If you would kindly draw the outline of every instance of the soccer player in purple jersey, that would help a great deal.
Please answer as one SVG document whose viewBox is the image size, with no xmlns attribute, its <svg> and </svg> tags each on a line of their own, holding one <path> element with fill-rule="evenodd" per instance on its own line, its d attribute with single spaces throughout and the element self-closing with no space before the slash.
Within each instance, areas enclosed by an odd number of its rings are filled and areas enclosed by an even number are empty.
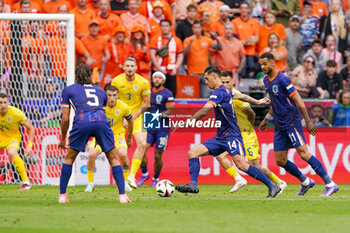
<svg viewBox="0 0 350 233">
<path fill-rule="evenodd" d="M 305 142 L 305 138 L 303 133 L 299 111 L 301 112 L 306 123 L 307 130 L 314 136 L 318 131 L 311 121 L 304 103 L 302 99 L 292 84 L 290 78 L 277 70 L 275 66 L 274 56 L 270 53 L 265 53 L 260 56 L 259 61 L 261 68 L 265 75 L 264 80 L 265 88 L 271 99 L 271 105 L 269 112 L 259 126 L 259 130 L 265 130 L 269 119 L 274 119 L 275 126 L 274 137 L 274 147 L 276 163 L 292 175 L 298 178 L 302 183 L 301 188 L 296 195 L 303 195 L 311 188 L 315 185 L 314 181 L 302 174 L 302 173 L 295 164 L 287 159 L 287 153 L 289 148 L 295 148 L 298 153 L 303 160 L 310 164 L 313 169 L 323 180 L 326 185 L 326 189 L 321 196 L 329 196 L 338 191 L 338 187 L 328 175 L 320 161 L 314 156 L 310 152 Z"/>
<path fill-rule="evenodd" d="M 151 90 L 151 107 L 149 108 L 149 112 L 154 114 L 156 113 L 161 114 L 162 118 L 160 129 L 147 129 L 147 140 L 146 151 L 155 144 L 154 159 L 155 157 L 154 166 L 154 174 L 151 185 L 152 187 L 156 187 L 159 180 L 159 176 L 163 165 L 162 159 L 162 155 L 166 148 L 170 132 L 170 128 L 163 128 L 163 122 L 165 125 L 169 125 L 169 120 L 166 116 L 171 115 L 174 107 L 174 98 L 172 92 L 168 89 L 163 86 L 166 80 L 166 76 L 162 72 L 158 71 L 152 74 L 152 81 L 154 86 Z M 137 186 L 141 186 L 150 176 L 147 170 L 147 162 L 148 164 L 147 156 L 145 155 L 141 164 L 142 176 L 137 182 Z"/>
<path fill-rule="evenodd" d="M 198 193 L 198 179 L 200 167 L 199 157 L 209 155 L 217 156 L 226 151 L 232 156 L 233 161 L 239 169 L 245 172 L 252 177 L 264 183 L 269 189 L 269 193 L 267 197 L 274 197 L 282 190 L 273 183 L 257 168 L 248 164 L 245 160 L 244 153 L 244 147 L 240 130 L 237 124 L 237 121 L 232 102 L 232 98 L 235 98 L 258 105 L 265 105 L 271 102 L 266 98 L 258 100 L 243 94 L 233 92 L 225 87 L 222 83 L 220 69 L 214 66 L 208 66 L 205 71 L 205 80 L 209 87 L 214 90 L 205 106 L 194 114 L 191 119 L 198 120 L 207 115 L 210 110 L 214 108 L 216 121 L 220 121 L 222 126 L 217 129 L 216 136 L 189 150 L 188 154 L 189 162 L 189 170 L 191 178 L 190 184 L 184 185 L 178 185 L 175 187 L 177 191 L 184 193 Z M 226 156 L 224 159 L 229 160 Z"/>
<path fill-rule="evenodd" d="M 62 167 L 60 181 L 60 188 L 59 203 L 69 203 L 66 193 L 68 182 L 72 172 L 72 165 L 80 151 L 85 151 L 85 146 L 90 137 L 94 137 L 105 153 L 112 168 L 112 173 L 119 190 L 119 199 L 121 203 L 129 203 L 131 202 L 125 192 L 125 186 L 123 174 L 123 170 L 119 162 L 115 148 L 113 131 L 111 130 L 109 122 L 104 112 L 107 104 L 107 94 L 99 87 L 93 85 L 90 79 L 91 75 L 91 71 L 89 67 L 85 65 L 79 65 L 76 69 L 75 73 L 76 79 L 76 83 L 65 88 L 62 93 L 62 117 L 61 128 L 62 136 L 59 145 L 59 149 L 66 149 L 66 137 L 70 120 L 70 105 L 75 111 L 75 115 L 72 128 L 70 132 L 69 141 L 69 146 Z"/>
</svg>

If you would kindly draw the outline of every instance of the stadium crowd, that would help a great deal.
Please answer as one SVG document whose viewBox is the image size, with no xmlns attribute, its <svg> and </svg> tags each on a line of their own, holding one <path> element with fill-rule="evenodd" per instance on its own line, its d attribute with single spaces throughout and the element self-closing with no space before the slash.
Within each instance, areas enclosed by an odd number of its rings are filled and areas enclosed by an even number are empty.
<svg viewBox="0 0 350 233">
<path fill-rule="evenodd" d="M 350 77 L 350 13 L 348 0 L 250 0 L 246 1 L 234 0 L 101 0 L 0 0 L 0 13 L 42 13 L 75 14 L 75 50 L 77 57 L 76 64 L 83 63 L 89 65 L 93 72 L 93 82 L 103 87 L 117 75 L 123 72 L 124 61 L 131 55 L 137 60 L 138 73 L 149 80 L 152 73 L 159 70 L 167 76 L 165 85 L 176 97 L 177 83 L 177 74 L 186 74 L 198 77 L 201 98 L 209 98 L 210 91 L 205 84 L 204 69 L 210 64 L 214 64 L 222 70 L 230 71 L 234 74 L 237 86 L 252 85 L 263 85 L 262 80 L 263 75 L 258 64 L 258 56 L 266 52 L 273 53 L 278 70 L 290 76 L 293 84 L 303 98 L 337 99 L 339 103 L 330 110 L 328 123 L 321 121 L 322 125 L 337 125 L 337 113 L 346 119 L 341 119 L 346 125 L 350 125 Z M 0 24 L 0 42 L 1 60 L 0 65 L 1 87 L 8 88 L 11 81 L 13 61 L 11 57 L 11 38 L 16 27 L 21 33 L 20 38 L 24 79 L 27 86 L 27 96 L 36 96 L 30 91 L 36 89 L 37 85 L 55 82 L 59 84 L 57 89 L 62 89 L 66 73 L 66 31 L 67 23 L 56 21 L 41 22 L 37 21 L 23 21 L 11 27 L 10 21 L 2 20 Z M 321 114 L 329 114 L 322 110 Z M 319 117 L 323 120 L 328 117 Z"/>
</svg>

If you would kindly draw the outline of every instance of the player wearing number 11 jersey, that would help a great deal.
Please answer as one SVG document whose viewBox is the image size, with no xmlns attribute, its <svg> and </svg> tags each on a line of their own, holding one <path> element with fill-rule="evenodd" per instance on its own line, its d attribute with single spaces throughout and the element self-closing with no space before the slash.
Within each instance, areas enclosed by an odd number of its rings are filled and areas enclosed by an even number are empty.
<svg viewBox="0 0 350 233">
<path fill-rule="evenodd" d="M 62 121 L 61 126 L 62 136 L 59 145 L 59 149 L 65 149 L 66 145 L 66 137 L 69 125 L 70 117 L 70 106 L 75 110 L 75 115 L 73 124 L 69 139 L 69 146 L 62 167 L 60 181 L 60 188 L 59 203 L 68 203 L 66 192 L 68 182 L 72 172 L 72 165 L 80 151 L 85 151 L 85 146 L 90 137 L 95 137 L 103 152 L 105 152 L 109 162 L 112 167 L 112 173 L 119 190 L 119 199 L 121 203 L 126 203 L 131 202 L 125 193 L 125 185 L 123 175 L 123 170 L 118 160 L 117 154 L 115 149 L 113 132 L 110 127 L 109 122 L 104 112 L 107 104 L 107 98 L 106 94 L 100 87 L 92 85 L 91 78 L 91 71 L 89 67 L 85 65 L 79 65 L 76 69 L 76 83 L 65 88 L 62 93 Z"/>
</svg>

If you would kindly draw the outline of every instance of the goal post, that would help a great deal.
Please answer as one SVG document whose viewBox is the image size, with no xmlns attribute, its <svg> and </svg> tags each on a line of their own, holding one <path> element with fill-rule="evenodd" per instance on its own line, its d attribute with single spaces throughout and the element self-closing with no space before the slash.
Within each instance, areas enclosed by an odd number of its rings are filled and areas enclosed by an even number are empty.
<svg viewBox="0 0 350 233">
<path fill-rule="evenodd" d="M 24 160 L 31 183 L 36 184 L 42 184 L 59 185 L 60 170 L 65 153 L 57 148 L 61 133 L 60 129 L 61 93 L 63 87 L 74 83 L 75 57 L 74 14 L 23 14 L 5 13 L 0 15 L 0 91 L 8 94 L 11 105 L 20 108 L 32 122 L 35 127 L 34 156 L 29 158 L 23 154 L 27 139 L 27 134 L 24 129 L 19 154 Z M 19 182 L 19 175 L 3 149 L 0 153 L 0 183 L 14 183 Z M 74 170 L 69 184 L 74 186 Z M 73 120 L 74 111 L 71 111 L 71 120 Z"/>
</svg>

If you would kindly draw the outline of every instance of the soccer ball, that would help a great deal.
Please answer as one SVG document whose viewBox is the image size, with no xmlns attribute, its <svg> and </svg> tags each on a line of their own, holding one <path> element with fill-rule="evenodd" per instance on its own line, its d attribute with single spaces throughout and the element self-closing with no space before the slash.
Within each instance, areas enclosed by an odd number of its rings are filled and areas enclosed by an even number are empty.
<svg viewBox="0 0 350 233">
<path fill-rule="evenodd" d="M 160 195 L 158 196 L 165 197 L 170 197 L 174 192 L 174 185 L 171 181 L 164 179 L 159 181 L 156 186 L 156 192 Z"/>
</svg>

